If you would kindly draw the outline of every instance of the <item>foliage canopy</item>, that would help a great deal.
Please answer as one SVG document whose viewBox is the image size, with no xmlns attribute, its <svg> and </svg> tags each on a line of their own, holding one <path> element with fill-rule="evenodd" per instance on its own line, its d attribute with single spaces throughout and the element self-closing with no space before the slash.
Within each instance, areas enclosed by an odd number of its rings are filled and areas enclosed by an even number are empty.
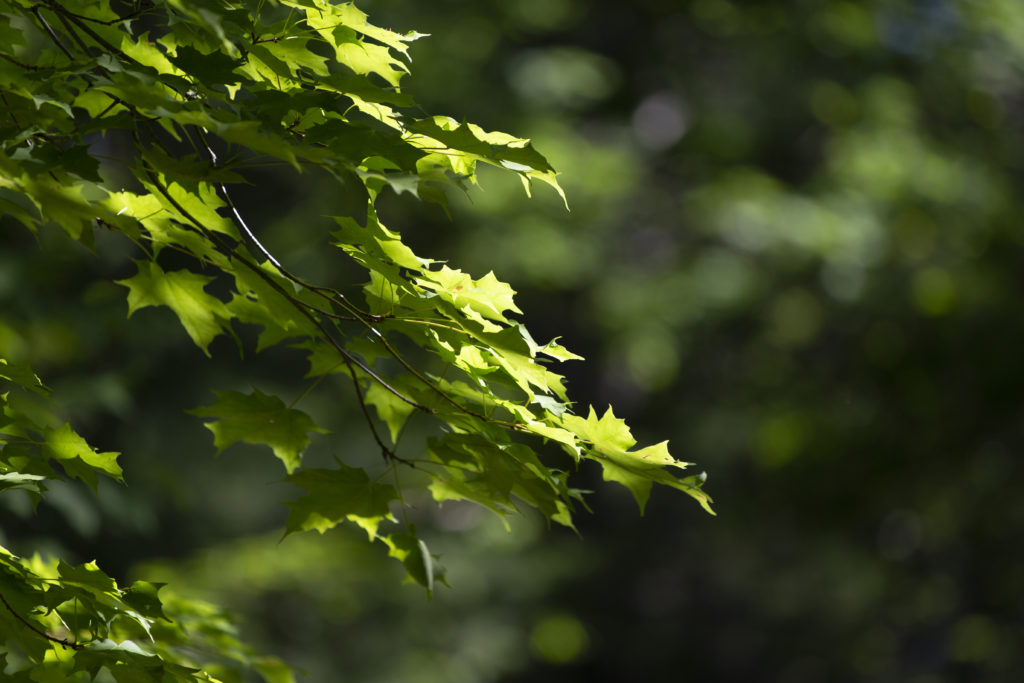
<svg viewBox="0 0 1024 683">
<path fill-rule="evenodd" d="M 97 248 L 97 230 L 122 236 L 134 243 L 136 273 L 117 282 L 127 290 L 128 316 L 148 306 L 169 307 L 204 354 L 221 334 L 243 344 L 240 325 L 258 326 L 257 351 L 276 346 L 301 348 L 308 356 L 310 391 L 326 380 L 348 382 L 383 459 L 370 471 L 338 458 L 333 469 L 302 466 L 311 433 L 326 431 L 293 403 L 260 391 L 217 391 L 215 403 L 191 411 L 205 422 L 219 451 L 238 441 L 268 446 L 304 495 L 291 502 L 286 531 L 327 530 L 345 520 L 357 524 L 405 566 L 408 576 L 430 591 L 444 572 L 410 523 L 401 523 L 405 489 L 424 487 L 435 501 L 468 500 L 507 516 L 518 501 L 569 528 L 585 493 L 570 484 L 570 470 L 587 460 L 600 464 L 605 479 L 627 486 L 642 510 L 655 483 L 682 490 L 710 511 L 701 476 L 677 476 L 688 464 L 673 459 L 664 443 L 638 449 L 628 426 L 611 411 L 575 410 L 552 363 L 580 358 L 554 340 L 539 344 L 517 320 L 513 289 L 490 273 L 478 278 L 416 253 L 376 215 L 375 201 L 387 188 L 445 206 L 445 189 L 471 187 L 481 161 L 519 175 L 528 194 L 533 180 L 560 190 L 554 170 L 528 141 L 444 116 L 425 116 L 398 84 L 409 71 L 408 48 L 419 36 L 375 27 L 356 6 L 321 0 L 154 0 L 145 2 L 0 0 L 0 140 L 0 207 L 34 232 L 53 224 L 86 247 Z M 122 588 L 93 563 L 75 565 L 0 555 L 0 621 L 11 680 L 65 680 L 71 676 L 170 681 L 231 679 L 239 665 L 256 667 L 268 681 L 290 680 L 291 673 L 277 660 L 257 657 L 234 638 L 224 616 L 208 605 L 159 596 L 160 585 L 140 581 Z M 359 290 L 311 281 L 292 271 L 265 248 L 229 190 L 269 163 L 330 175 L 344 191 L 361 196 L 357 214 L 333 216 L 328 230 L 308 237 L 364 268 L 369 278 Z M 38 502 L 47 480 L 73 476 L 95 488 L 99 475 L 123 480 L 117 453 L 97 452 L 48 406 L 48 390 L 29 367 L 0 360 L 0 490 L 25 489 Z M 414 415 L 431 422 L 431 435 L 421 447 L 399 442 Z"/>
</svg>

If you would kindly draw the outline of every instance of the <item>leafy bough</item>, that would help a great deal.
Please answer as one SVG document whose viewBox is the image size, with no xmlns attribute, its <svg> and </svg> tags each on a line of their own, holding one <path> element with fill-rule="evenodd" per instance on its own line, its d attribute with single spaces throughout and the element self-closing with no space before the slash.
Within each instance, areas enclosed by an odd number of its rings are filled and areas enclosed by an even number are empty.
<svg viewBox="0 0 1024 683">
<path fill-rule="evenodd" d="M 529 141 L 442 116 L 424 116 L 398 84 L 409 71 L 408 47 L 420 34 L 400 34 L 375 26 L 353 5 L 320 0 L 61 0 L 0 0 L 0 141 L 0 209 L 34 231 L 50 223 L 90 247 L 97 228 L 125 236 L 137 246 L 136 273 L 117 282 L 127 289 L 129 316 L 148 306 L 169 307 L 204 354 L 220 334 L 237 338 L 236 323 L 259 326 L 258 348 L 293 346 L 307 353 L 313 385 L 335 375 L 346 376 L 387 469 L 394 470 L 396 486 L 340 460 L 334 468 L 303 468 L 302 455 L 313 432 L 324 431 L 309 415 L 263 392 L 218 392 L 215 403 L 192 411 L 206 422 L 218 451 L 238 441 L 266 445 L 284 465 L 288 479 L 307 493 L 289 504 L 288 531 L 327 530 L 345 520 L 359 525 L 404 564 L 410 577 L 430 589 L 440 570 L 412 525 L 397 525 L 393 512 L 405 504 L 396 472 L 409 467 L 424 473 L 433 500 L 470 500 L 506 516 L 519 500 L 566 527 L 584 497 L 541 446 L 552 443 L 574 463 L 598 462 L 606 479 L 627 486 L 643 510 L 654 483 L 680 489 L 711 512 L 702 477 L 678 474 L 689 464 L 673 459 L 664 443 L 638 449 L 629 429 L 611 410 L 575 412 L 553 362 L 580 358 L 554 341 L 539 345 L 515 318 L 514 290 L 490 273 L 478 278 L 416 254 L 377 216 L 376 201 L 386 188 L 445 205 L 445 187 L 470 188 L 479 163 L 489 164 L 519 175 L 528 194 L 535 180 L 561 192 L 555 172 Z M 366 212 L 335 217 L 329 243 L 369 273 L 358 298 L 299 276 L 266 248 L 230 191 L 269 161 L 299 171 L 313 169 L 362 194 Z M 423 414 L 437 424 L 424 446 L 398 451 L 399 435 L 413 414 Z M 105 137 L 128 151 L 118 158 L 101 157 L 97 150 Z M 191 258 L 192 267 L 173 269 L 169 251 Z M 230 300 L 206 291 L 213 281 L 230 290 Z"/>
<path fill-rule="evenodd" d="M 151 680 L 177 682 L 238 680 L 241 669 L 258 670 L 269 683 L 293 681 L 289 668 L 277 658 L 260 656 L 238 639 L 234 625 L 224 612 L 212 605 L 162 592 L 163 585 L 140 580 L 123 587 L 91 561 L 75 566 L 60 560 L 18 556 L 0 547 L 0 667 L 5 681 L 60 681 L 93 680 L 102 668 L 119 681 Z M 50 409 L 50 392 L 29 367 L 0 357 L 0 494 L 15 490 L 25 491 L 36 505 L 47 494 L 46 481 L 74 478 L 96 490 L 100 477 L 124 483 L 117 453 L 98 451 Z"/>
</svg>

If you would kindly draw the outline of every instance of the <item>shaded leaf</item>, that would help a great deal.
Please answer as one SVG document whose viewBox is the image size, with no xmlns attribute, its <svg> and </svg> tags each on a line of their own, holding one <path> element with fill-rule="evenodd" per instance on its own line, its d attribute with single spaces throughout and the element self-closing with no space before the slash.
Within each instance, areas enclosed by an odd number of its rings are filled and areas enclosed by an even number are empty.
<svg viewBox="0 0 1024 683">
<path fill-rule="evenodd" d="M 390 518 L 389 501 L 399 498 L 394 486 L 373 482 L 362 469 L 350 467 L 339 461 L 337 469 L 304 469 L 288 476 L 288 481 L 308 491 L 308 495 L 297 500 L 286 503 L 291 509 L 287 524 L 288 533 L 315 529 L 321 533 L 346 520 L 354 522 L 366 530 L 372 540 L 375 536 L 380 522 Z"/>
<path fill-rule="evenodd" d="M 407 533 L 395 533 L 382 538 L 389 549 L 389 555 L 399 560 L 405 568 L 407 573 L 407 579 L 420 584 L 427 590 L 428 598 L 432 593 L 436 577 L 441 580 L 441 574 L 425 542 L 416 536 L 414 530 Z"/>
<path fill-rule="evenodd" d="M 309 432 L 324 432 L 305 412 L 286 407 L 279 398 L 254 390 L 250 395 L 232 391 L 215 392 L 218 400 L 215 404 L 195 409 L 187 412 L 205 418 L 212 418 L 216 421 L 206 421 L 206 427 L 213 433 L 215 445 L 219 453 L 233 443 L 240 442 L 269 446 L 290 473 L 299 466 L 302 453 L 309 443 Z"/>
</svg>

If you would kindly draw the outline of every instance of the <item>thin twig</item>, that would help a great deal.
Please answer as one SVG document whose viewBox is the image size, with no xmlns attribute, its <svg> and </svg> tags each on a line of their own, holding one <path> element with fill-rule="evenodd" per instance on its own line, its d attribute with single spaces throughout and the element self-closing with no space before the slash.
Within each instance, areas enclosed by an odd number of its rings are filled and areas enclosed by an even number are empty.
<svg viewBox="0 0 1024 683">
<path fill-rule="evenodd" d="M 75 42 L 86 55 L 89 55 L 89 48 L 76 32 L 74 30 L 68 20 L 61 11 L 55 10 L 55 13 L 68 33 Z"/>
<path fill-rule="evenodd" d="M 244 220 L 233 201 L 224 183 L 218 183 L 217 185 L 231 212 L 235 221 L 246 236 L 267 259 L 280 271 L 284 272 L 283 266 L 259 240 Z M 218 161 L 216 154 L 210 145 L 202 129 L 197 127 L 197 133 L 210 158 L 212 164 L 216 169 Z"/>
<path fill-rule="evenodd" d="M 0 53 L 0 57 L 26 70 L 35 71 L 40 69 L 40 67 L 35 66 L 23 63 L 4 53 Z"/>
<path fill-rule="evenodd" d="M 286 298 L 290 303 L 320 331 L 326 341 L 334 347 L 346 364 L 350 373 L 354 376 L 357 367 L 402 401 L 421 411 L 431 413 L 435 411 L 405 396 L 374 371 L 356 358 L 334 339 L 319 320 L 306 309 L 303 304 L 285 290 L 276 282 L 259 266 L 238 254 L 218 236 L 206 228 L 171 196 L 148 167 L 145 171 L 150 180 L 165 199 L 184 217 L 191 222 L 199 232 L 215 243 L 225 255 L 238 261 L 255 273 L 279 294 Z"/>
<path fill-rule="evenodd" d="M 111 20 L 102 20 L 75 13 L 63 8 L 59 8 L 61 12 L 71 17 L 105 26 L 109 26 L 126 21 L 129 21 L 146 12 L 152 11 L 156 8 L 150 8 L 143 11 L 139 5 L 135 11 L 128 15 Z"/>
<path fill-rule="evenodd" d="M 343 294 L 332 289 L 313 285 L 305 281 L 287 270 L 279 260 L 260 242 L 253 231 L 249 228 L 232 199 L 224 183 L 218 183 L 218 187 L 230 209 L 236 222 L 243 232 L 261 254 L 267 258 L 284 276 L 308 290 L 317 294 L 333 304 L 340 304 L 344 308 L 357 316 L 363 316 L 378 321 L 380 317 L 361 310 L 356 306 L 352 305 Z M 207 139 L 203 130 L 197 127 L 197 132 L 213 164 L 217 166 L 217 157 Z M 320 311 L 326 315 L 333 317 L 333 314 Z M 328 291 L 332 296 L 323 293 Z"/>
<path fill-rule="evenodd" d="M 33 13 L 49 35 L 51 39 L 71 61 L 74 61 L 74 57 L 70 51 L 66 48 L 52 28 L 42 15 L 38 6 L 31 9 Z"/>
<path fill-rule="evenodd" d="M 486 415 L 473 411 L 449 396 L 426 378 L 398 353 L 373 323 L 382 321 L 386 316 L 368 316 L 372 322 L 363 318 L 364 312 L 350 304 L 342 294 L 333 290 L 313 286 L 288 271 L 258 239 L 245 222 L 233 201 L 224 183 L 218 183 L 220 191 L 232 212 L 237 224 L 263 255 L 287 278 L 307 289 L 318 293 L 332 303 L 339 304 L 356 315 L 359 321 L 377 338 L 388 353 L 410 374 L 449 403 L 467 414 L 511 428 L 516 424 L 493 419 Z M 216 168 L 217 158 L 202 129 L 197 127 L 197 133 L 211 160 Z M 304 301 L 303 305 L 332 317 L 340 317 L 320 310 Z M 318 290 L 331 291 L 338 299 L 328 297 Z"/>
<path fill-rule="evenodd" d="M 0 93 L 0 100 L 2 100 L 5 107 L 8 111 L 8 113 L 16 126 L 21 127 L 21 125 L 16 117 L 5 96 L 3 93 Z"/>
<path fill-rule="evenodd" d="M 0 599 L 11 614 L 33 632 L 50 641 L 75 650 L 80 650 L 84 648 L 84 645 L 52 636 L 41 630 L 28 621 L 14 610 L 14 609 L 0 592 Z"/>
<path fill-rule="evenodd" d="M 52 6 L 52 8 L 62 19 L 66 16 L 99 45 L 111 53 L 115 53 L 126 58 L 130 58 L 124 52 L 114 46 L 97 34 L 75 15 L 66 11 L 63 7 L 57 6 Z"/>
</svg>

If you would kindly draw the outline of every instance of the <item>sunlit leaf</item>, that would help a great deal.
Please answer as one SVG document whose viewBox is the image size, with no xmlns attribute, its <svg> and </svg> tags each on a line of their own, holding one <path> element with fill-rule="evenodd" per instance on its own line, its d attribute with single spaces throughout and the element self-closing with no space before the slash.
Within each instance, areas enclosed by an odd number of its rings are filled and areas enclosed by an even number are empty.
<svg viewBox="0 0 1024 683">
<path fill-rule="evenodd" d="M 168 306 L 175 312 L 191 339 L 209 356 L 208 346 L 215 337 L 226 331 L 232 315 L 223 302 L 206 293 L 204 288 L 213 279 L 184 270 L 165 272 L 156 263 L 138 261 L 138 275 L 116 283 L 128 288 L 129 316 L 148 306 Z"/>
</svg>

